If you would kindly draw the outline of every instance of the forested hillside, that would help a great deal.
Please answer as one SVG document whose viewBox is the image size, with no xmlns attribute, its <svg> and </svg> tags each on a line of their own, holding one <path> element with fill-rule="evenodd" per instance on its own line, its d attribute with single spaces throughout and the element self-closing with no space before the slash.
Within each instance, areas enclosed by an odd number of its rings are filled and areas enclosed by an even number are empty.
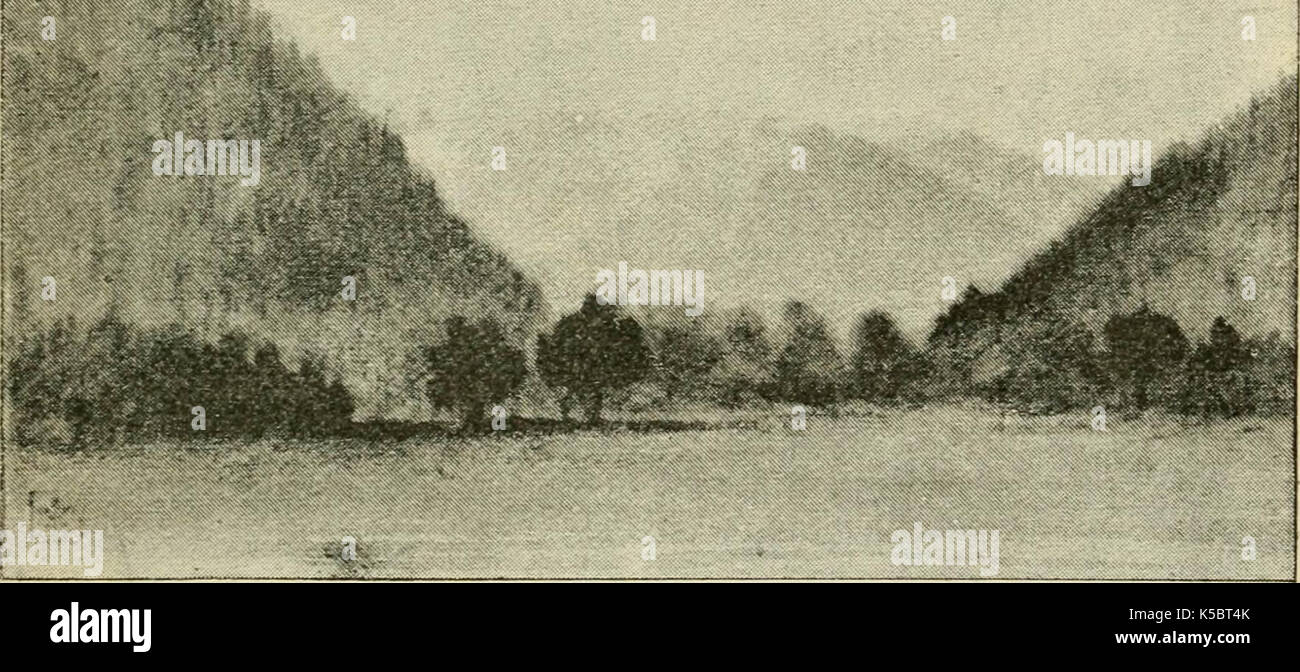
<svg viewBox="0 0 1300 672">
<path fill-rule="evenodd" d="M 1117 185 L 1097 208 L 995 291 L 985 293 L 972 286 L 936 323 L 929 340 L 941 377 L 959 390 L 964 382 L 987 384 L 1002 376 L 1004 386 L 1033 379 L 1060 388 L 1090 387 L 1082 381 L 1095 375 L 1082 371 L 1062 371 L 1112 346 L 1124 325 L 1167 328 L 1189 348 L 1199 342 L 1235 342 L 1239 334 L 1261 369 L 1270 368 L 1284 382 L 1295 325 L 1297 83 L 1293 75 L 1251 99 L 1241 111 L 1209 131 L 1194 145 L 1176 145 L 1157 159 L 1150 186 Z M 1052 352 L 1076 354 L 1057 357 Z"/>
<path fill-rule="evenodd" d="M 317 64 L 271 33 L 268 17 L 239 0 L 73 0 L 54 3 L 14 3 L 6 8 L 3 94 L 6 357 L 68 315 L 82 331 L 109 313 L 128 325 L 147 329 L 176 324 L 208 343 L 233 330 L 276 343 L 290 369 L 305 355 L 315 355 L 357 395 L 358 416 L 403 414 L 403 406 L 424 396 L 402 379 L 417 343 L 428 343 L 449 314 L 496 317 L 519 344 L 529 340 L 545 310 L 535 286 L 499 252 L 477 239 L 468 224 L 446 210 L 431 181 L 408 162 L 401 138 L 328 83 Z M 241 186 L 239 177 L 154 174 L 152 143 L 181 131 L 186 139 L 259 140 L 261 149 L 259 185 Z M 42 40 L 42 18 L 55 17 L 56 39 Z M 56 280 L 57 300 L 41 300 L 46 276 Z M 344 276 L 355 277 L 355 301 L 342 296 Z"/>
</svg>

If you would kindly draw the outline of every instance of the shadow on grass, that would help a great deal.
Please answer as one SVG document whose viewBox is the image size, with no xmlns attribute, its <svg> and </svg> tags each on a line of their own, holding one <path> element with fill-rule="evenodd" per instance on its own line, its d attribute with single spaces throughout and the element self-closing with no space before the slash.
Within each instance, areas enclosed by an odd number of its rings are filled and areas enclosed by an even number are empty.
<svg viewBox="0 0 1300 672">
<path fill-rule="evenodd" d="M 343 437 L 374 441 L 401 441 L 413 438 L 441 438 L 476 437 L 492 435 L 509 436 L 521 436 L 553 435 L 586 432 L 610 434 L 615 433 L 657 433 L 727 429 L 750 425 L 742 421 L 716 422 L 668 420 L 662 419 L 634 420 L 603 420 L 596 423 L 548 418 L 512 417 L 504 430 L 493 430 L 487 419 L 480 426 L 462 427 L 426 422 L 414 422 L 374 420 L 353 423 Z"/>
<path fill-rule="evenodd" d="M 454 424 L 383 420 L 355 421 L 333 432 L 313 432 L 301 435 L 290 435 L 273 432 L 257 435 L 206 433 L 197 432 L 180 437 L 156 437 L 119 440 L 110 445 L 85 442 L 60 442 L 38 441 L 18 443 L 21 448 L 48 452 L 98 454 L 107 447 L 114 453 L 137 452 L 151 445 L 170 443 L 183 448 L 206 451 L 225 445 L 244 445 L 268 441 L 280 446 L 318 444 L 376 444 L 391 445 L 413 439 L 449 440 L 494 437 L 508 438 L 550 436 L 583 433 L 607 434 L 638 433 L 660 433 L 748 428 L 756 426 L 753 421 L 738 419 L 717 422 L 658 419 L 606 420 L 596 423 L 548 418 L 511 417 L 504 430 L 492 430 L 490 418 L 473 427 L 460 427 Z"/>
</svg>

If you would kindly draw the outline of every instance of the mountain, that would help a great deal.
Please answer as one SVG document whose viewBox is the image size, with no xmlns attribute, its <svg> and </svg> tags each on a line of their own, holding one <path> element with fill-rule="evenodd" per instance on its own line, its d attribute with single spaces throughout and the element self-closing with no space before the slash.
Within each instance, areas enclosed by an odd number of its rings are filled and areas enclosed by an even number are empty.
<svg viewBox="0 0 1300 672">
<path fill-rule="evenodd" d="M 1297 169 L 1297 83 L 1294 74 L 1252 98 L 1245 107 L 1207 132 L 1193 145 L 1177 144 L 1158 157 L 1150 186 L 1120 185 L 1107 194 L 1094 210 L 1027 262 L 994 293 L 971 293 L 940 318 L 938 331 L 963 316 L 982 315 L 981 328 L 1005 332 L 1078 320 L 1090 326 L 1096 335 L 1110 316 L 1142 307 L 1174 317 L 1190 340 L 1205 340 L 1215 316 L 1223 316 L 1246 337 L 1264 337 L 1274 332 L 1290 341 L 1295 336 Z M 1243 280 L 1253 279 L 1255 298 L 1243 298 Z"/>
<path fill-rule="evenodd" d="M 40 3 L 6 5 L 3 104 L 5 350 L 67 315 L 84 325 L 112 312 L 129 323 L 145 327 L 178 322 L 209 341 L 232 329 L 274 340 L 291 368 L 302 353 L 322 353 L 360 401 L 359 416 L 395 413 L 423 396 L 406 378 L 414 348 L 435 338 L 444 316 L 495 316 L 520 343 L 528 342 L 548 310 L 533 281 L 447 207 L 430 177 L 410 163 L 403 139 L 328 82 L 315 60 L 272 35 L 268 16 L 234 0 L 72 0 L 60 3 L 53 40 L 42 40 Z M 156 175 L 156 140 L 173 140 L 178 132 L 188 139 L 258 143 L 259 184 L 244 186 L 237 175 Z M 42 301 L 40 293 L 45 276 L 57 281 L 56 301 Z M 340 295 L 348 276 L 355 280 L 355 301 Z"/>
<path fill-rule="evenodd" d="M 944 277 L 952 277 L 960 286 L 1000 280 L 1052 232 L 1050 227 L 1089 200 L 1088 185 L 1053 182 L 1037 170 L 1040 162 L 967 134 L 943 136 L 918 142 L 895 139 L 872 140 L 815 126 L 793 128 L 789 143 L 806 147 L 810 159 L 806 173 L 774 168 L 766 172 L 754 192 L 740 238 L 750 244 L 737 256 L 749 268 L 762 270 L 772 299 L 784 288 L 797 287 L 810 304 L 826 310 L 831 323 L 845 329 L 862 312 L 877 308 L 894 315 L 904 330 L 917 335 L 944 306 L 940 293 Z M 774 267 L 767 259 L 793 262 Z"/>
<path fill-rule="evenodd" d="M 452 119 L 425 127 L 404 129 L 413 149 L 437 160 L 447 176 L 448 199 L 535 277 L 556 309 L 575 310 L 582 295 L 595 287 L 596 272 L 626 260 L 632 269 L 700 269 L 705 275 L 705 310 L 749 305 L 775 323 L 785 300 L 800 299 L 819 309 L 845 337 L 856 315 L 877 307 L 895 314 L 903 328 L 919 338 L 944 306 L 939 295 L 943 276 L 985 284 L 1000 281 L 1101 192 L 1096 183 L 1060 181 L 1041 175 L 1041 156 L 1017 153 L 971 136 L 938 137 L 920 141 L 891 137 L 874 138 L 776 118 L 751 120 L 706 109 L 688 115 L 583 110 L 567 114 L 525 113 L 501 121 L 494 133 L 479 132 L 470 121 Z M 507 146 L 509 171 L 487 170 L 487 147 Z M 798 173 L 790 167 L 794 145 L 807 149 L 807 170 Z"/>
</svg>

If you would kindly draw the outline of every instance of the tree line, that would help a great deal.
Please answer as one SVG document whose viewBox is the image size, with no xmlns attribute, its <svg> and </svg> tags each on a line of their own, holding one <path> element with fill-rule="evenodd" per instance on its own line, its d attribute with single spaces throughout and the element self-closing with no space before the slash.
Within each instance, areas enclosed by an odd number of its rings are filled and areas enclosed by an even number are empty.
<svg viewBox="0 0 1300 672">
<path fill-rule="evenodd" d="M 803 302 L 788 302 L 774 331 L 752 310 L 740 309 L 708 328 L 700 321 L 648 326 L 616 306 L 602 305 L 589 295 L 580 307 L 537 336 L 533 358 L 495 319 L 448 318 L 440 341 L 422 346 L 416 372 L 434 409 L 453 411 L 460 429 L 483 430 L 490 426 L 491 409 L 519 395 L 531 376 L 545 384 L 564 419 L 599 423 L 610 400 L 639 387 L 653 392 L 651 407 L 693 402 L 725 408 L 777 403 L 833 408 L 854 400 L 882 406 L 915 405 L 973 396 L 1027 413 L 1057 413 L 1100 406 L 1135 415 L 1153 409 L 1205 417 L 1289 413 L 1294 407 L 1294 348 L 1275 333 L 1264 339 L 1245 339 L 1221 316 L 1214 321 L 1207 340 L 1192 344 L 1174 319 L 1146 308 L 1112 316 L 1098 335 L 1078 321 L 992 327 L 958 305 L 938 319 L 924 347 L 914 346 L 886 312 L 871 311 L 856 319 L 847 356 L 843 354 L 825 318 Z M 8 387 L 19 440 L 101 445 L 165 438 L 335 437 L 351 428 L 356 403 L 341 379 L 329 376 L 324 358 L 305 355 L 291 371 L 274 344 L 231 332 L 208 344 L 178 325 L 139 330 L 110 315 L 82 332 L 70 317 L 25 343 L 11 361 Z M 195 432 L 190 421 L 195 406 L 203 406 L 208 422 L 203 433 Z"/>
<path fill-rule="evenodd" d="M 1083 322 L 1008 324 L 995 329 L 957 308 L 938 318 L 924 348 L 914 346 L 887 313 L 871 310 L 854 323 L 848 356 L 842 355 L 825 318 L 803 302 L 787 302 L 781 316 L 782 343 L 776 343 L 757 313 L 739 310 L 722 327 L 711 330 L 688 323 L 650 329 L 615 306 L 601 305 L 590 295 L 579 310 L 563 317 L 536 341 L 536 374 L 554 393 L 564 420 L 577 408 L 588 422 L 599 422 L 608 400 L 637 385 L 650 385 L 660 405 L 690 400 L 727 408 L 775 402 L 826 408 L 857 400 L 879 405 L 913 405 L 974 396 L 1027 413 L 1049 414 L 1102 406 L 1137 415 L 1152 409 L 1205 417 L 1290 413 L 1294 407 L 1295 349 L 1275 332 L 1265 339 L 1245 339 L 1222 317 L 1215 318 L 1206 341 L 1192 344 L 1174 319 L 1145 307 L 1110 317 L 1097 337 Z M 499 327 L 487 319 L 472 326 L 458 318 L 448 322 L 445 341 L 427 348 L 429 397 L 436 407 L 456 409 L 464 426 L 485 426 L 489 404 L 501 403 L 517 391 L 529 373 L 523 349 L 507 344 Z"/>
<path fill-rule="evenodd" d="M 234 331 L 209 344 L 178 325 L 146 329 L 135 328 L 110 315 L 82 331 L 73 318 L 61 319 L 45 332 L 24 341 L 19 353 L 8 363 L 8 388 L 17 439 L 21 442 L 55 442 L 83 446 L 99 446 L 160 439 L 291 437 L 318 437 L 341 434 L 349 426 L 356 403 L 339 378 L 329 379 L 324 357 L 304 356 L 294 371 L 285 366 L 275 343 L 257 341 Z M 196 432 L 194 420 L 201 412 L 204 430 Z"/>
</svg>

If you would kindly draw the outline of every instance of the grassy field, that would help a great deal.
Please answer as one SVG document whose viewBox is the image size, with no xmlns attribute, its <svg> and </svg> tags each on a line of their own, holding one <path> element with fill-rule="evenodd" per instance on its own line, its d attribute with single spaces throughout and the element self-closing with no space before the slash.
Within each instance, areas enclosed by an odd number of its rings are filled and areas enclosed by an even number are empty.
<svg viewBox="0 0 1300 672">
<path fill-rule="evenodd" d="M 890 564 L 890 533 L 919 521 L 928 529 L 998 529 L 1001 537 L 999 578 L 1286 579 L 1293 577 L 1295 487 L 1290 419 L 1252 419 L 1189 427 L 1170 421 L 1110 422 L 1107 433 L 1091 431 L 1085 417 L 1032 420 L 1000 429 L 994 414 L 971 407 L 948 407 L 851 418 L 809 417 L 807 431 L 791 432 L 788 417 L 773 413 L 754 428 L 652 433 L 612 432 L 380 442 L 209 444 L 194 450 L 171 445 L 66 453 L 9 448 L 6 528 L 104 529 L 106 577 L 302 577 L 306 578 L 469 577 L 815 577 L 980 578 L 975 567 L 909 567 Z M 4 567 L 3 577 L 73 577 L 81 572 L 51 567 Z M 1244 535 L 1257 540 L 1257 559 L 1241 561 L 1239 547 Z M 342 537 L 358 540 L 355 561 L 339 558 Z M 641 558 L 646 535 L 655 539 L 655 560 Z"/>
</svg>

